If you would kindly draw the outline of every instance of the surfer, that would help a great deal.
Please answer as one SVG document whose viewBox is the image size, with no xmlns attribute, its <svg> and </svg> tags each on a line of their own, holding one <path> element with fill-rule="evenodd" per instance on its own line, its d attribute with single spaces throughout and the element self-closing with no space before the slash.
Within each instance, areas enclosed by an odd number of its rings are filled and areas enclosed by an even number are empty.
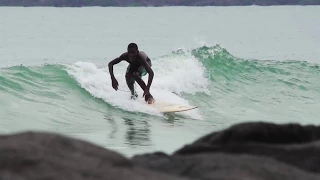
<svg viewBox="0 0 320 180">
<path fill-rule="evenodd" d="M 130 43 L 127 48 L 127 52 L 125 52 L 118 57 L 113 60 L 109 62 L 108 66 L 109 68 L 109 72 L 111 76 L 112 83 L 112 87 L 116 90 L 118 89 L 118 82 L 115 77 L 113 71 L 113 65 L 117 64 L 123 60 L 127 61 L 129 64 L 126 71 L 125 77 L 127 85 L 130 90 L 131 94 L 131 98 L 134 99 L 138 97 L 137 93 L 134 89 L 134 85 L 135 81 L 138 83 L 144 92 L 142 97 L 145 97 L 145 101 L 149 103 L 149 104 L 154 102 L 154 99 L 150 92 L 150 88 L 154 75 L 154 73 L 150 66 L 152 66 L 150 58 L 142 51 L 139 51 L 138 48 L 137 44 L 133 43 Z M 149 75 L 148 80 L 148 84 L 146 85 L 142 79 L 141 77 L 147 74 L 148 73 Z"/>
</svg>

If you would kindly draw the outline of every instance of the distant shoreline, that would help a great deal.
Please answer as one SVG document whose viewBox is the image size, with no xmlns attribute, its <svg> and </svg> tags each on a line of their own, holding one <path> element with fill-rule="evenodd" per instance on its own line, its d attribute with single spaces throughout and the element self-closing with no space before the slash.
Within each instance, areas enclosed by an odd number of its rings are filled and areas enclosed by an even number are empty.
<svg viewBox="0 0 320 180">
<path fill-rule="evenodd" d="M 184 6 L 196 7 L 205 6 L 297 6 L 316 5 L 320 5 L 320 0 L 227 0 L 229 1 L 221 0 L 136 0 L 134 3 L 130 0 L 13 0 L 0 0 L 0 6 L 26 7 L 90 7 L 94 6 L 105 7 L 161 7 Z"/>
<path fill-rule="evenodd" d="M 0 7 L 45 7 L 64 8 L 77 8 L 96 7 L 108 7 L 113 8 L 111 7 L 118 8 L 116 7 L 123 8 L 127 8 L 132 7 L 130 8 L 141 7 L 154 7 L 158 8 L 163 7 L 248 7 L 252 6 L 261 7 L 272 7 L 291 6 L 302 6 L 300 7 L 307 6 L 319 6 L 320 4 L 310 5 L 303 5 L 297 4 L 299 5 L 205 5 L 201 6 L 195 5 L 197 6 L 187 5 L 172 5 L 154 6 L 101 6 L 97 5 L 83 6 L 59 6 L 41 5 L 19 5 L 0 5 Z"/>
</svg>

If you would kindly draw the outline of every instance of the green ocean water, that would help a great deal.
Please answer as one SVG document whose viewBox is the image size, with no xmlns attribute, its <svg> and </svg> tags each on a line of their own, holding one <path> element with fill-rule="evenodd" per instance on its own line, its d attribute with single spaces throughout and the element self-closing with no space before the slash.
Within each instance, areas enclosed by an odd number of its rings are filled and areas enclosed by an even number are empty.
<svg viewBox="0 0 320 180">
<path fill-rule="evenodd" d="M 8 18 L 0 21 L 1 42 L 0 47 L 1 62 L 0 75 L 0 133 L 5 134 L 31 130 L 56 132 L 86 140 L 130 156 L 134 154 L 159 150 L 170 152 L 208 133 L 225 128 L 236 123 L 254 121 L 264 121 L 280 123 L 318 124 L 320 104 L 320 53 L 317 49 L 319 35 L 314 33 L 320 24 L 316 19 L 310 20 L 317 11 L 316 7 L 284 7 L 280 13 L 278 7 L 262 8 L 256 7 L 238 8 L 207 8 L 203 9 L 178 7 L 177 11 L 184 15 L 177 15 L 175 22 L 170 22 L 163 14 L 169 13 L 168 9 L 154 8 L 139 9 L 145 13 L 138 12 L 139 8 L 126 9 L 92 8 L 75 9 L 55 8 L 2 8 L 0 12 Z M 139 96 L 138 100 L 131 100 L 125 81 L 124 74 L 127 64 L 123 62 L 114 68 L 116 78 L 119 82 L 119 92 L 112 89 L 107 63 L 125 50 L 127 39 L 138 42 L 151 58 L 155 75 L 151 89 L 156 100 L 188 105 L 199 106 L 194 110 L 186 112 L 164 114 L 146 105 L 141 98 L 143 92 L 136 86 Z M 131 31 L 137 38 L 133 38 L 124 30 L 120 30 L 122 26 L 114 27 L 117 21 L 106 15 L 120 11 L 143 19 L 143 14 L 152 11 L 156 12 L 157 24 L 164 29 L 157 28 L 146 30 L 137 25 L 131 25 Z M 251 12 L 260 15 L 263 19 L 276 12 L 280 18 L 268 24 L 261 22 L 256 25 L 247 22 L 257 22 L 252 15 L 239 12 Z M 301 19 L 309 19 L 298 23 L 293 20 L 283 26 L 279 24 L 299 15 Z M 196 27 L 189 27 L 191 18 L 200 18 L 206 22 L 192 21 Z M 192 43 L 195 37 L 204 39 L 205 43 Z M 123 14 L 117 18 L 125 22 L 127 16 Z M 287 27 L 301 27 L 305 23 L 303 27 L 288 31 Z M 144 22 L 150 23 L 155 21 L 145 17 Z M 212 17 L 216 18 L 214 23 L 207 25 Z M 239 20 L 247 24 L 247 28 L 241 26 Z M 237 22 L 231 20 L 236 16 L 240 16 Z M 220 30 L 221 26 L 225 26 L 225 32 Z M 275 28 L 268 31 L 270 25 Z M 292 12 L 296 12 L 296 16 L 292 16 Z M 188 16 L 189 21 L 183 21 Z M 140 35 L 144 30 L 146 35 Z M 267 13 L 262 16 L 261 11 Z M 173 32 L 178 29 L 180 33 Z M 147 81 L 148 75 L 143 79 Z"/>
<path fill-rule="evenodd" d="M 247 121 L 267 121 L 271 120 L 279 122 L 301 122 L 301 118 L 307 121 L 303 123 L 316 123 L 318 118 L 318 111 L 320 107 L 320 87 L 319 83 L 320 71 L 319 65 L 301 61 L 288 61 L 284 62 L 272 61 L 263 61 L 243 59 L 235 57 L 219 46 L 203 46 L 187 52 L 177 51 L 154 60 L 155 74 L 163 61 L 167 59 L 185 61 L 194 61 L 204 66 L 202 80 L 208 84 L 199 88 L 194 81 L 179 81 L 172 85 L 161 82 L 166 75 L 154 80 L 161 85 L 155 86 L 155 98 L 164 101 L 166 95 L 172 99 L 176 98 L 178 103 L 184 101 L 191 105 L 199 106 L 197 112 L 188 113 L 168 114 L 164 115 L 149 109 L 140 101 L 138 106 L 135 101 L 129 100 L 129 93 L 125 92 L 120 94 L 111 88 L 106 67 L 100 68 L 91 63 L 63 64 L 50 64 L 38 66 L 15 66 L 1 69 L 0 73 L 1 106 L 5 121 L 1 121 L 1 132 L 10 132 L 28 127 L 32 129 L 55 131 L 74 134 L 81 134 L 112 129 L 112 122 L 120 119 L 126 123 L 134 125 L 137 121 L 141 123 L 145 122 L 147 126 L 154 121 L 183 126 L 188 123 L 196 125 L 211 123 L 217 125 L 234 123 L 242 120 Z M 137 131 L 133 130 L 128 135 L 133 144 L 140 145 L 148 132 L 147 127 L 141 129 Z M 179 76 L 179 62 L 171 62 L 178 65 L 176 72 L 169 72 L 168 79 L 171 74 Z M 188 68 L 181 71 L 187 77 L 189 73 Z M 128 90 L 123 85 L 122 90 Z M 101 127 L 102 123 L 106 127 Z"/>
</svg>

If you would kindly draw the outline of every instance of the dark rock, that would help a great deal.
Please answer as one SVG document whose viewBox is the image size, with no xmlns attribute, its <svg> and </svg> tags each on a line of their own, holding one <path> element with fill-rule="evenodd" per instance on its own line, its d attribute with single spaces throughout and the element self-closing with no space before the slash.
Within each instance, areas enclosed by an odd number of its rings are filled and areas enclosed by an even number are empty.
<svg viewBox="0 0 320 180">
<path fill-rule="evenodd" d="M 315 180 L 320 178 L 320 174 L 307 172 L 300 169 L 267 157 L 259 156 L 253 156 L 245 153 L 243 154 L 235 155 L 224 153 L 202 153 L 200 154 L 194 154 L 186 156 L 176 155 L 170 157 L 166 156 L 162 158 L 158 157 L 156 158 L 149 154 L 146 156 L 142 155 L 133 157 L 133 161 L 139 166 L 150 169 L 191 178 L 192 179 L 197 178 L 205 180 L 245 180 L 249 179 L 256 180 L 303 180 L 301 179 Z"/>
<path fill-rule="evenodd" d="M 5 136 L 0 136 L 0 179 L 4 180 L 45 179 L 74 180 L 95 179 L 95 180 L 102 179 L 113 179 L 117 180 L 126 179 L 156 179 L 154 180 L 166 179 L 177 180 L 181 178 L 141 168 L 134 166 L 130 160 L 115 152 L 94 145 L 83 141 L 48 133 L 36 133 L 29 132 Z"/>
<path fill-rule="evenodd" d="M 252 142 L 268 144 L 285 144 L 306 143 L 311 142 L 315 140 L 320 140 L 320 127 L 314 126 L 313 125 L 307 126 L 302 126 L 298 124 L 278 124 L 262 122 L 256 122 L 252 123 L 242 123 L 234 125 L 227 129 L 219 132 L 214 132 L 203 137 L 193 143 L 194 144 L 224 144 L 237 143 L 241 144 L 249 142 Z"/>
<path fill-rule="evenodd" d="M 320 172 L 320 128 L 316 126 L 303 126 L 296 124 L 288 124 L 280 125 L 269 123 L 244 123 L 235 125 L 223 131 L 212 133 L 203 137 L 191 144 L 186 146 L 175 152 L 175 154 L 184 155 L 203 153 L 216 153 L 223 152 L 231 154 L 248 154 L 269 157 L 277 160 L 311 172 Z"/>
<path fill-rule="evenodd" d="M 291 146 L 270 146 L 258 144 L 240 144 L 218 145 L 194 145 L 188 146 L 176 152 L 176 154 L 183 155 L 197 154 L 208 153 L 219 153 L 223 152 L 229 154 L 247 154 L 275 159 L 281 162 L 286 163 L 306 171 L 315 172 L 320 173 L 320 141 L 318 141 L 313 143 L 301 145 Z"/>
<path fill-rule="evenodd" d="M 320 129 L 316 126 L 303 126 L 296 124 L 291 124 L 279 125 L 271 123 L 259 123 L 246 123 L 238 124 L 219 132 L 215 132 L 205 136 L 197 140 L 193 143 L 182 148 L 177 151 L 171 156 L 159 153 L 134 156 L 133 161 L 140 166 L 151 169 L 192 178 L 197 177 L 204 179 L 268 179 L 320 179 Z"/>
</svg>

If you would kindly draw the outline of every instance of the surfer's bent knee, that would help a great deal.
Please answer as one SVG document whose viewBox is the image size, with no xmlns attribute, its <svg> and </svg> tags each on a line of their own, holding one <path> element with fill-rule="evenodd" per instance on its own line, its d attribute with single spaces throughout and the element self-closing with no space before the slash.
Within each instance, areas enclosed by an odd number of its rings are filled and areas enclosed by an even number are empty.
<svg viewBox="0 0 320 180">
<path fill-rule="evenodd" d="M 133 76 L 133 74 L 131 73 L 126 73 L 125 76 L 127 78 L 132 78 Z"/>
<path fill-rule="evenodd" d="M 133 74 L 134 77 L 139 77 L 140 79 L 140 72 L 136 72 L 134 73 Z"/>
</svg>

